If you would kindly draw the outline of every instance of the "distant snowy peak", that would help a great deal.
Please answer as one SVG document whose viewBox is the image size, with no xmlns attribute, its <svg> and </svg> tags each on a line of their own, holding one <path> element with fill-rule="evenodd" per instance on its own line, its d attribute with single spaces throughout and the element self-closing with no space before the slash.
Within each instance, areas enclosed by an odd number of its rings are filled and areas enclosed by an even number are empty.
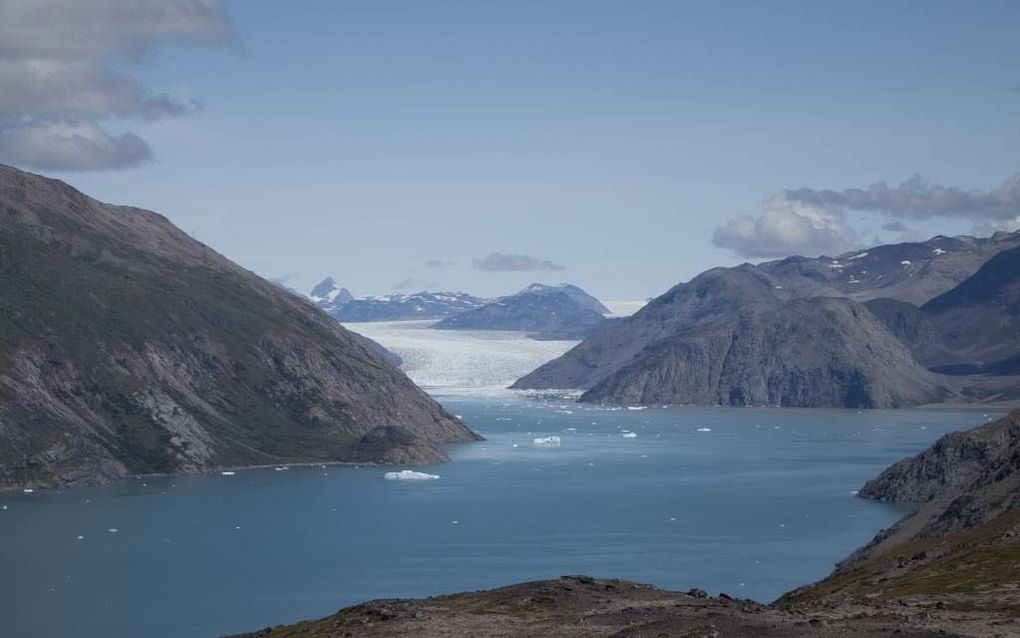
<svg viewBox="0 0 1020 638">
<path fill-rule="evenodd" d="M 326 303 L 339 305 L 348 303 L 354 299 L 353 295 L 345 288 L 340 287 L 338 283 L 331 277 L 326 277 L 310 291 L 310 299 L 317 304 Z"/>
<path fill-rule="evenodd" d="M 520 291 L 517 295 L 546 295 L 565 294 L 575 303 L 581 307 L 591 310 L 600 314 L 611 314 L 611 310 L 593 296 L 589 294 L 579 287 L 568 283 L 561 283 L 557 285 L 550 285 L 537 283 L 533 283 Z"/>
<path fill-rule="evenodd" d="M 382 296 L 369 296 L 355 299 L 326 311 L 338 320 L 353 322 L 440 319 L 468 310 L 480 307 L 489 301 L 461 292 L 437 292 L 422 291 L 408 295 L 396 293 Z"/>
</svg>

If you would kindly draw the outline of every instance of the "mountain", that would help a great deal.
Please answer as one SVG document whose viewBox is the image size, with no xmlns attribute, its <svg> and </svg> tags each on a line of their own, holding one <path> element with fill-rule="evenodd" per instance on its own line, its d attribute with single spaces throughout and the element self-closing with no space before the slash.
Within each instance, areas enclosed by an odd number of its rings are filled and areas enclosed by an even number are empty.
<svg viewBox="0 0 1020 638">
<path fill-rule="evenodd" d="M 1015 595 L 1020 582 L 1020 410 L 1015 410 L 1005 417 L 970 431 L 946 435 L 921 454 L 896 464 L 860 489 L 860 497 L 915 504 L 916 509 L 840 564 L 829 578 L 786 595 L 780 603 L 791 606 L 865 605 L 874 600 L 898 600 L 901 605 L 1018 616 L 1020 605 Z M 1003 628 L 1001 635 L 1017 635 Z M 991 627 L 987 619 L 981 625 Z"/>
<path fill-rule="evenodd" d="M 920 309 L 935 336 L 918 345 L 923 362 L 934 365 L 963 365 L 986 369 L 1006 365 L 1006 372 L 1016 374 L 1020 369 L 1014 371 L 1008 362 L 1020 356 L 1020 246 L 1001 252 L 990 259 L 972 276 L 951 290 L 925 303 Z"/>
<path fill-rule="evenodd" d="M 190 237 L 155 212 L 100 203 L 61 182 L 0 165 L 0 487 L 88 483 L 147 473 L 195 472 L 231 466 L 328 461 L 428 463 L 443 461 L 442 443 L 473 440 L 477 437 L 393 367 L 315 307 L 235 264 Z"/>
<path fill-rule="evenodd" d="M 963 365 L 962 373 L 1020 373 L 1020 332 L 1017 328 L 1020 233 L 999 233 L 988 239 L 938 237 L 926 242 L 881 246 L 831 259 L 792 258 L 760 264 L 712 269 L 660 296 L 632 316 L 606 326 L 557 359 L 543 365 L 510 386 L 519 389 L 583 389 L 582 401 L 610 403 L 667 403 L 863 407 L 891 407 L 943 400 L 1008 398 L 1018 394 L 1017 383 L 974 378 L 946 378 L 946 364 Z M 920 308 L 909 300 L 925 299 Z"/>
<path fill-rule="evenodd" d="M 437 323 L 433 328 L 448 330 L 499 330 L 528 332 L 534 339 L 579 339 L 590 334 L 606 320 L 604 316 L 609 311 L 596 299 L 577 287 L 567 284 L 556 286 L 533 284 L 518 293 L 497 299 L 478 308 L 453 315 Z"/>
<path fill-rule="evenodd" d="M 604 305 L 596 298 L 577 286 L 566 283 L 555 285 L 549 285 L 537 283 L 533 283 L 516 294 L 551 295 L 564 294 L 578 306 L 592 311 L 601 315 L 611 314 L 611 310 Z"/>
<path fill-rule="evenodd" d="M 384 296 L 357 298 L 337 307 L 324 309 L 338 321 L 348 322 L 392 321 L 440 319 L 468 310 L 480 307 L 488 301 L 462 292 L 434 292 L 422 291 L 411 295 L 395 294 Z"/>
<path fill-rule="evenodd" d="M 332 277 L 327 277 L 311 289 L 309 297 L 315 304 L 330 304 L 339 306 L 354 300 L 353 295 L 345 288 L 340 287 Z"/>
<path fill-rule="evenodd" d="M 495 589 L 416 599 L 379 600 L 349 607 L 323 619 L 264 629 L 238 638 L 327 638 L 340 635 L 453 637 L 486 635 L 527 636 L 728 636 L 739 638 L 826 638 L 839 635 L 866 638 L 1003 637 L 1020 635 L 1020 432 L 1019 409 L 1004 418 L 967 432 L 948 434 L 918 456 L 899 462 L 860 490 L 860 497 L 915 503 L 916 509 L 838 565 L 828 579 L 793 590 L 769 605 L 721 593 L 715 598 L 703 590 L 670 591 L 623 580 L 575 576 L 517 584 Z"/>
<path fill-rule="evenodd" d="M 986 262 L 1000 252 L 1020 246 L 1020 232 L 1000 232 L 988 238 L 938 236 L 926 241 L 883 245 L 830 257 L 809 258 L 797 256 L 759 264 L 758 268 L 770 277 L 791 297 L 846 296 L 861 302 L 883 297 L 920 305 L 956 286 L 972 275 Z"/>
<path fill-rule="evenodd" d="M 581 401 L 619 404 L 638 403 L 868 407 L 892 407 L 938 399 L 949 393 L 936 376 L 916 364 L 909 351 L 862 305 L 850 299 L 825 297 L 789 300 L 777 289 L 772 278 L 751 265 L 711 270 L 655 299 L 635 314 L 597 332 L 569 352 L 517 381 L 512 388 L 585 388 Z"/>
</svg>

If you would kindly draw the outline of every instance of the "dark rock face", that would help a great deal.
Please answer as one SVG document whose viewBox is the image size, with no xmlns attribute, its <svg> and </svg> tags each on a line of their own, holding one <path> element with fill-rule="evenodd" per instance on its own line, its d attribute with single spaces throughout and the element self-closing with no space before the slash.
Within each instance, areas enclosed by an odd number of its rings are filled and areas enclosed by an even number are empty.
<svg viewBox="0 0 1020 638">
<path fill-rule="evenodd" d="M 886 470 L 878 477 L 867 482 L 859 492 L 860 497 L 893 502 L 925 503 L 939 496 L 965 489 L 975 484 L 978 478 L 1005 461 L 1020 449 L 1020 411 L 1015 411 L 1008 416 L 972 430 L 947 434 L 919 455 L 899 462 Z"/>
<path fill-rule="evenodd" d="M 409 295 L 397 294 L 380 297 L 369 297 L 354 299 L 340 306 L 323 307 L 326 311 L 338 321 L 345 322 L 396 321 L 440 319 L 483 306 L 488 300 L 479 298 L 460 292 L 433 292 L 423 291 Z"/>
<path fill-rule="evenodd" d="M 1008 374 L 1016 367 L 1009 362 L 1020 355 L 1020 247 L 1001 252 L 986 263 L 972 276 L 956 287 L 924 304 L 920 309 L 938 337 L 915 346 L 921 353 L 921 360 L 929 365 L 970 365 L 983 370 L 1002 368 L 1001 372 Z"/>
<path fill-rule="evenodd" d="M 534 284 L 520 293 L 499 299 L 476 309 L 463 312 L 440 321 L 433 327 L 446 330 L 500 330 L 529 332 L 534 338 L 553 339 L 579 339 L 589 334 L 604 322 L 605 318 L 601 312 L 591 309 L 592 301 L 600 307 L 600 303 L 573 286 L 575 292 L 564 292 L 561 287 L 540 287 Z M 578 294 L 588 298 L 579 298 Z"/>
<path fill-rule="evenodd" d="M 823 298 L 788 299 L 770 276 L 751 266 L 713 269 L 653 300 L 638 313 L 593 335 L 564 355 L 514 383 L 514 388 L 588 388 L 581 401 L 612 403 L 680 403 L 742 405 L 889 407 L 933 400 L 949 393 L 938 378 L 917 365 L 909 352 L 865 307 L 849 299 Z"/>
<path fill-rule="evenodd" d="M 402 373 L 312 305 L 245 270 L 191 238 L 154 212 L 99 203 L 61 182 L 0 166 L 0 487 L 96 482 L 140 473 L 200 471 L 218 467 L 308 461 L 387 461 L 385 446 L 372 448 L 375 458 L 358 448 L 367 433 L 378 427 L 401 427 L 422 441 L 420 461 L 443 461 L 439 443 L 474 440 L 476 436 L 415 386 Z"/>
</svg>

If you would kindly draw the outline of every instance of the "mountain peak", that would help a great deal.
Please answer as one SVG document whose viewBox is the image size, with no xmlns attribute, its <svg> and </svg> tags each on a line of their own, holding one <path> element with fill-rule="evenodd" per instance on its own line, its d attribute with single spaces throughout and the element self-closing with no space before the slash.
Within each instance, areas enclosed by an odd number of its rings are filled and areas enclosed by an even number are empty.
<svg viewBox="0 0 1020 638">
<path fill-rule="evenodd" d="M 346 288 L 342 288 L 331 276 L 327 276 L 311 290 L 310 296 L 313 301 L 323 301 L 335 304 L 344 304 L 354 300 L 353 296 Z"/>
</svg>

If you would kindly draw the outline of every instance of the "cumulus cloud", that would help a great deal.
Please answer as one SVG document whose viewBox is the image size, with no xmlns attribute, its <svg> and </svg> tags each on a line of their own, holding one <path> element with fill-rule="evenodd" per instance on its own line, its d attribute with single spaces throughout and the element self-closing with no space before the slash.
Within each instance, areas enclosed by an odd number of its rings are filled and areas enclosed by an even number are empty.
<svg viewBox="0 0 1020 638">
<path fill-rule="evenodd" d="M 542 259 L 522 254 L 510 253 L 506 254 L 493 252 L 486 257 L 473 259 L 473 268 L 485 271 L 555 271 L 564 270 L 565 266 L 546 259 Z"/>
<path fill-rule="evenodd" d="M 850 249 L 857 239 L 857 234 L 846 224 L 845 215 L 841 210 L 831 207 L 810 205 L 787 199 L 783 193 L 767 199 L 762 206 L 762 214 L 757 218 L 747 215 L 731 220 L 714 231 L 713 243 L 746 257 L 782 257 L 794 254 L 837 254 Z"/>
<path fill-rule="evenodd" d="M 746 215 L 735 218 L 715 230 L 712 243 L 746 257 L 775 257 L 797 254 L 811 255 L 836 254 L 854 248 L 858 235 L 851 223 L 853 213 L 878 213 L 891 219 L 882 228 L 892 232 L 903 232 L 907 228 L 900 220 L 926 220 L 939 217 L 971 220 L 974 231 L 1014 230 L 1020 219 L 1020 172 L 997 188 L 987 191 L 934 184 L 917 175 L 895 187 L 880 182 L 869 187 L 838 190 L 818 190 L 806 188 L 784 191 L 767 199 L 762 206 L 762 213 L 757 217 Z"/>
<path fill-rule="evenodd" d="M 0 2 L 0 160 L 40 169 L 69 170 L 112 169 L 137 165 L 152 157 L 148 144 L 133 133 L 112 134 L 103 129 L 108 119 L 149 120 L 186 115 L 199 108 L 199 103 L 149 91 L 124 69 L 145 62 L 154 48 L 165 44 L 220 45 L 231 39 L 230 24 L 220 0 L 36 0 L 32 2 Z"/>
</svg>

